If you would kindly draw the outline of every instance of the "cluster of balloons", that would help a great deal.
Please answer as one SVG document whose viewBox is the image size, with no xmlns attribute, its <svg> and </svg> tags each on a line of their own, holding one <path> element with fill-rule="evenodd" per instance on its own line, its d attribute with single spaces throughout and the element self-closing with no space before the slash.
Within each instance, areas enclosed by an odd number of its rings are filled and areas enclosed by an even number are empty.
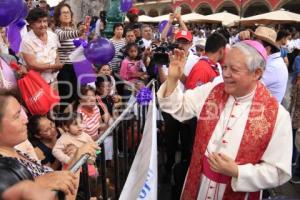
<svg viewBox="0 0 300 200">
<path fill-rule="evenodd" d="M 12 23 L 21 23 L 18 21 L 24 20 L 28 13 L 27 6 L 24 0 L 1 0 L 0 3 L 0 27 L 5 27 L 11 24 Z"/>
<path fill-rule="evenodd" d="M 115 49 L 113 44 L 112 43 L 112 42 L 105 38 L 99 38 L 97 39 L 92 41 L 88 43 L 87 47 L 84 50 L 84 54 L 87 59 L 92 63 L 97 64 L 106 64 L 110 62 L 113 58 L 115 54 Z"/>
</svg>

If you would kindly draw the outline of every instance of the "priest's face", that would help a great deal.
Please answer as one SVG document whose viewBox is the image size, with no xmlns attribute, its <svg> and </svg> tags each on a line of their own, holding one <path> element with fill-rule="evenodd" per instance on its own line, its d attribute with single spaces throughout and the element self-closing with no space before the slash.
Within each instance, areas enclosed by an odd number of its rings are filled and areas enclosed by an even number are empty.
<svg viewBox="0 0 300 200">
<path fill-rule="evenodd" d="M 235 97 L 241 97 L 246 95 L 253 91 L 262 73 L 259 69 L 253 72 L 251 72 L 248 68 L 246 64 L 246 57 L 242 51 L 236 48 L 232 48 L 228 53 L 226 56 L 225 60 L 225 64 L 223 70 L 223 76 L 225 88 L 225 92 Z"/>
</svg>

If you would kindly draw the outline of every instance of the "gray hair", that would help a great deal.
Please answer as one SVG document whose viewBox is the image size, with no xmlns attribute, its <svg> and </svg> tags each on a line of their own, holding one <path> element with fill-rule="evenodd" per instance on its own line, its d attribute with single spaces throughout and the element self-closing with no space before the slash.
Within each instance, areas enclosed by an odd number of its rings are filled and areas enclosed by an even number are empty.
<svg viewBox="0 0 300 200">
<path fill-rule="evenodd" d="M 239 42 L 232 46 L 232 48 L 236 48 L 243 52 L 245 54 L 246 60 L 246 64 L 249 70 L 249 71 L 253 72 L 257 69 L 260 68 L 263 70 L 265 70 L 266 64 L 266 62 L 260 53 L 253 47 L 249 45 L 242 42 Z"/>
</svg>

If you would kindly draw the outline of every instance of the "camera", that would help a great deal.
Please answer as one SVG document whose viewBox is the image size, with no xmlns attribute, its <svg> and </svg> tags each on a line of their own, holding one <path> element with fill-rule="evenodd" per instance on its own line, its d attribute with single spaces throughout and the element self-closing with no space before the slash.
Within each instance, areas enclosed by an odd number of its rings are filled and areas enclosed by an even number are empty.
<svg viewBox="0 0 300 200">
<path fill-rule="evenodd" d="M 170 63 L 169 54 L 171 51 L 172 53 L 175 48 L 178 48 L 178 44 L 174 43 L 168 44 L 170 43 L 163 43 L 159 46 L 155 44 L 152 44 L 153 58 L 152 58 L 154 63 L 156 64 L 163 65 L 168 65 Z"/>
</svg>

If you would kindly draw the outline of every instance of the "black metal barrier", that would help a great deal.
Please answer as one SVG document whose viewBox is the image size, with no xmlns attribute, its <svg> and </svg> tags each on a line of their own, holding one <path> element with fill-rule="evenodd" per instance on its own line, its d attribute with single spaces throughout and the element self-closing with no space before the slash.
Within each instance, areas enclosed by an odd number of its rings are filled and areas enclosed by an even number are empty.
<svg viewBox="0 0 300 200">
<path fill-rule="evenodd" d="M 129 103 L 125 110 L 121 114 L 100 137 L 96 142 L 101 146 L 101 152 L 96 159 L 96 168 L 99 174 L 96 179 L 91 181 L 88 172 L 87 162 L 89 157 L 87 154 L 81 157 L 69 170 L 74 173 L 82 167 L 81 178 L 83 192 L 82 199 L 89 200 L 91 196 L 95 196 L 99 199 L 118 199 L 127 178 L 131 165 L 133 161 L 141 139 L 146 118 L 147 106 L 139 105 L 134 101 Z M 113 159 L 108 167 L 105 158 L 105 151 L 104 140 L 110 136 L 112 136 L 113 140 Z M 155 85 L 155 81 L 153 80 L 148 83 L 147 87 L 151 87 Z M 134 108 L 137 108 L 137 113 L 134 113 Z"/>
</svg>

